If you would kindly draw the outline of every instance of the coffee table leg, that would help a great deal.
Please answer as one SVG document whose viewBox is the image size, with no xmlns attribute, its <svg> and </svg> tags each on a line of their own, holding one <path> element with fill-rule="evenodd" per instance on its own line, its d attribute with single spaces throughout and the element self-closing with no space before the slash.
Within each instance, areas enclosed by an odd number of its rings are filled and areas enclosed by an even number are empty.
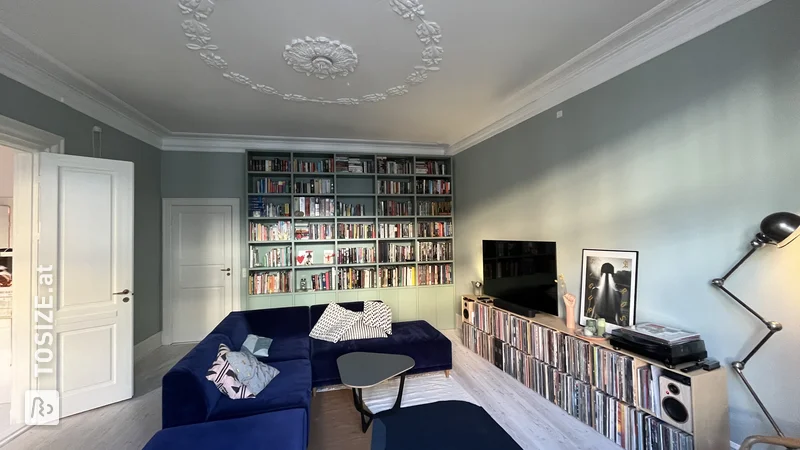
<svg viewBox="0 0 800 450">
<path fill-rule="evenodd" d="M 365 434 L 371 424 L 374 416 L 370 413 L 365 410 L 363 402 L 363 394 L 361 388 L 352 388 L 353 393 L 354 403 L 356 409 L 360 414 L 362 430 Z"/>
<path fill-rule="evenodd" d="M 392 410 L 400 409 L 401 405 L 405 379 L 405 374 L 401 374 L 399 389 L 396 401 L 393 407 L 392 406 Z"/>
</svg>

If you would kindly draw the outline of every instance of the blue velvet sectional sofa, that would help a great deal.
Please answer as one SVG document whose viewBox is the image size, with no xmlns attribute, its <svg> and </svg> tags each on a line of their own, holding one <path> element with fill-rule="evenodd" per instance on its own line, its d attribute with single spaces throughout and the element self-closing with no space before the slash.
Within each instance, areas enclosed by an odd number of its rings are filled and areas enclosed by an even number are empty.
<svg viewBox="0 0 800 450">
<path fill-rule="evenodd" d="M 393 323 L 393 334 L 387 338 L 339 342 L 335 344 L 308 338 L 308 334 L 322 314 L 327 305 L 235 312 L 231 313 L 164 376 L 162 391 L 162 430 L 154 436 L 144 449 L 157 450 L 177 447 L 199 449 L 224 448 L 253 448 L 255 443 L 269 442 L 272 448 L 290 450 L 305 449 L 308 443 L 309 411 L 313 388 L 340 383 L 336 359 L 343 354 L 358 351 L 403 354 L 413 357 L 417 365 L 408 373 L 416 373 L 448 370 L 452 368 L 451 341 L 425 321 L 417 321 Z M 205 379 L 205 374 L 215 359 L 220 342 L 235 350 L 239 350 L 248 333 L 273 338 L 268 357 L 259 359 L 278 369 L 280 373 L 255 399 L 232 400 L 220 393 L 214 384 Z M 363 302 L 341 303 L 346 308 L 355 311 L 363 311 Z"/>
</svg>

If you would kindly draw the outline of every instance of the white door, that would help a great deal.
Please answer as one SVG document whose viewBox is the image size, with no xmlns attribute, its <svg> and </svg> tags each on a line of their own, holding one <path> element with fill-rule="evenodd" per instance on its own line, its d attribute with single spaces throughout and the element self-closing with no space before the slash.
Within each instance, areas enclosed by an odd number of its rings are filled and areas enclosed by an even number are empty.
<svg viewBox="0 0 800 450">
<path fill-rule="evenodd" d="M 234 223 L 238 224 L 238 200 L 233 204 L 217 204 L 231 201 L 224 199 L 165 199 L 165 281 L 167 294 L 165 300 L 165 339 L 171 342 L 196 342 L 201 340 L 233 309 L 234 283 L 236 277 L 234 259 L 234 247 L 238 246 L 237 233 Z"/>
<path fill-rule="evenodd" d="M 49 311 L 47 307 L 37 307 L 35 316 L 37 359 L 34 372 L 39 372 L 37 383 L 39 389 L 57 389 L 61 397 L 61 413 L 64 417 L 130 398 L 133 394 L 133 211 L 134 166 L 128 162 L 54 154 L 42 153 L 40 157 L 39 186 L 39 267 L 37 271 L 39 299 L 52 295 L 53 338 L 51 344 L 46 337 Z M 47 363 L 47 348 L 54 353 L 53 365 Z M 38 300 L 46 306 L 49 302 Z"/>
</svg>

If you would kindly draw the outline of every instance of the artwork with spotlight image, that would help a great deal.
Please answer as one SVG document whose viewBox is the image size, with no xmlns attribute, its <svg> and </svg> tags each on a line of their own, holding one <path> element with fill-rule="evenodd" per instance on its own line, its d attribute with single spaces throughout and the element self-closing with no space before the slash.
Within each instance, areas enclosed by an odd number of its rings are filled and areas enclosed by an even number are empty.
<svg viewBox="0 0 800 450">
<path fill-rule="evenodd" d="M 619 251 L 584 249 L 582 259 L 582 268 L 580 306 L 581 315 L 580 320 L 581 325 L 586 325 L 586 319 L 604 319 L 606 323 L 606 330 L 609 332 L 618 327 L 630 326 L 635 324 L 635 316 L 638 258 L 638 251 Z"/>
</svg>

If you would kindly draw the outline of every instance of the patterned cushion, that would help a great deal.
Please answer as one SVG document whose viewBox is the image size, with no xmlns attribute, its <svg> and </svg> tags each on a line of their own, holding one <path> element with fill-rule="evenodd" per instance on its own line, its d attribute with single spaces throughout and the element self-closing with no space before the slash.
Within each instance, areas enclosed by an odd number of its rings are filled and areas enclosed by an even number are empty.
<svg viewBox="0 0 800 450">
<path fill-rule="evenodd" d="M 242 345 L 242 348 L 246 348 L 249 352 L 256 356 L 269 357 L 269 349 L 273 341 L 273 339 L 266 337 L 261 337 L 253 334 L 249 334 Z"/>
<path fill-rule="evenodd" d="M 238 380 L 251 392 L 257 396 L 280 372 L 275 368 L 261 362 L 246 348 L 243 347 L 241 352 L 229 352 L 227 358 L 230 365 L 236 372 Z"/>
<path fill-rule="evenodd" d="M 216 360 L 215 360 L 205 377 L 210 381 L 214 382 L 221 393 L 232 399 L 236 399 L 255 398 L 255 395 L 243 384 L 238 379 L 236 371 L 232 368 L 227 357 L 231 350 L 224 344 L 220 344 Z"/>
<path fill-rule="evenodd" d="M 345 341 L 362 339 L 383 338 L 387 338 L 387 334 L 382 329 L 367 325 L 364 318 L 365 313 L 356 313 L 361 317 L 353 325 L 350 329 L 346 331 L 340 340 Z"/>
<path fill-rule="evenodd" d="M 342 336 L 359 318 L 359 314 L 346 309 L 334 303 L 330 303 L 326 308 L 322 315 L 308 335 L 312 338 L 334 343 L 339 342 Z"/>
<path fill-rule="evenodd" d="M 371 301 L 364 302 L 364 321 L 367 325 L 381 329 L 388 335 L 392 335 L 392 312 L 390 307 L 386 303 Z"/>
</svg>

